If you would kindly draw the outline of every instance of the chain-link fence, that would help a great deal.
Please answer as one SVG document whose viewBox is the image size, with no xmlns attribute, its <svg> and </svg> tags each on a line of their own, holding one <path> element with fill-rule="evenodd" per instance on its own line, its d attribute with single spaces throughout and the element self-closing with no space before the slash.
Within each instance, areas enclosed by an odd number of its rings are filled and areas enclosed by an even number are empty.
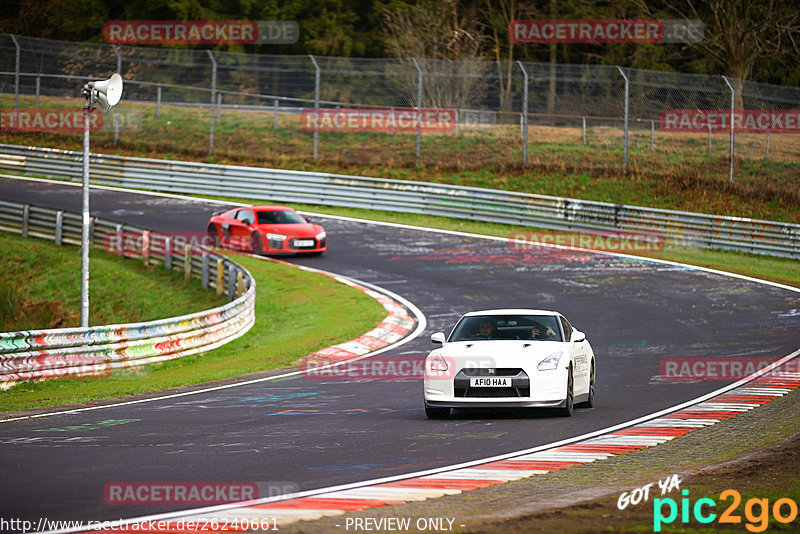
<svg viewBox="0 0 800 534">
<path fill-rule="evenodd" d="M 86 80 L 104 78 L 117 71 L 125 78 L 124 100 L 93 142 L 146 150 L 230 157 L 272 165 L 314 163 L 367 167 L 371 165 L 398 167 L 419 165 L 446 168 L 539 167 L 564 171 L 630 172 L 653 175 L 686 174 L 742 183 L 777 182 L 800 175 L 800 89 L 755 83 L 715 76 L 661 72 L 605 66 L 528 63 L 262 55 L 65 42 L 1 34 L 0 39 L 0 108 L 80 107 L 80 89 Z"/>
</svg>

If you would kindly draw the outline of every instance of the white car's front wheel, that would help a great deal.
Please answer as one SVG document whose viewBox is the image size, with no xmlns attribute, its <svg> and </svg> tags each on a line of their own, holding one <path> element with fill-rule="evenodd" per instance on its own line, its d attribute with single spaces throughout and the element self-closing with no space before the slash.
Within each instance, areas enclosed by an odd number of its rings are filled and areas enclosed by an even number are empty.
<svg viewBox="0 0 800 534">
<path fill-rule="evenodd" d="M 445 408 L 429 407 L 426 403 L 425 407 L 425 411 L 427 418 L 432 419 L 446 419 L 449 417 L 451 409 L 449 408 Z"/>
<path fill-rule="evenodd" d="M 585 408 L 591 408 L 595 407 L 595 365 L 594 360 L 592 360 L 590 370 L 589 387 L 587 400 L 577 405 L 578 407 Z"/>
<path fill-rule="evenodd" d="M 564 407 L 559 409 L 559 414 L 564 417 L 569 417 L 573 415 L 574 405 L 574 387 L 573 370 L 571 364 L 568 371 L 568 372 L 565 403 Z"/>
</svg>

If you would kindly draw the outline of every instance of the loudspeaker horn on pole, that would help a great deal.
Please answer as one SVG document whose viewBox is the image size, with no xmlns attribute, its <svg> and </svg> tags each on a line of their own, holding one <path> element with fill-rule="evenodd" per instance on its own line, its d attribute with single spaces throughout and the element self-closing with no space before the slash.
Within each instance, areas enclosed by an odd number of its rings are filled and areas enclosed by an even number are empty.
<svg viewBox="0 0 800 534">
<path fill-rule="evenodd" d="M 123 81 L 120 75 L 115 72 L 109 79 L 90 83 L 92 87 L 92 99 L 98 103 L 97 107 L 104 113 L 108 111 L 119 102 L 122 96 L 123 86 Z"/>
</svg>

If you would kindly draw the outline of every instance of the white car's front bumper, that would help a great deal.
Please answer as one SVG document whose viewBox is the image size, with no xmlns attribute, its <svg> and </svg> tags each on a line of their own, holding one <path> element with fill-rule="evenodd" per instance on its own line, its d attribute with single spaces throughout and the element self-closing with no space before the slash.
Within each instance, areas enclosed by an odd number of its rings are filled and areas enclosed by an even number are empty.
<svg viewBox="0 0 800 534">
<path fill-rule="evenodd" d="M 567 380 L 568 367 L 559 366 L 556 370 L 541 371 L 524 367 L 520 373 L 504 373 L 499 368 L 496 374 L 483 376 L 509 376 L 512 381 L 510 388 L 497 388 L 487 387 L 475 388 L 469 387 L 469 377 L 461 370 L 453 377 L 438 379 L 426 377 L 424 381 L 424 394 L 425 404 L 429 407 L 456 408 L 505 407 L 564 407 L 566 402 Z"/>
</svg>

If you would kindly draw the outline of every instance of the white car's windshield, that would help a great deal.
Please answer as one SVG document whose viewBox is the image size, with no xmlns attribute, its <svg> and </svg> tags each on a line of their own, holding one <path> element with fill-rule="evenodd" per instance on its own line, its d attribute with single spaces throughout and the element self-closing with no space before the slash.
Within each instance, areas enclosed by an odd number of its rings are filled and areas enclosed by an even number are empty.
<svg viewBox="0 0 800 534">
<path fill-rule="evenodd" d="M 449 341 L 512 340 L 563 341 L 556 316 L 546 315 L 477 315 L 462 318 L 454 330 Z"/>
</svg>

